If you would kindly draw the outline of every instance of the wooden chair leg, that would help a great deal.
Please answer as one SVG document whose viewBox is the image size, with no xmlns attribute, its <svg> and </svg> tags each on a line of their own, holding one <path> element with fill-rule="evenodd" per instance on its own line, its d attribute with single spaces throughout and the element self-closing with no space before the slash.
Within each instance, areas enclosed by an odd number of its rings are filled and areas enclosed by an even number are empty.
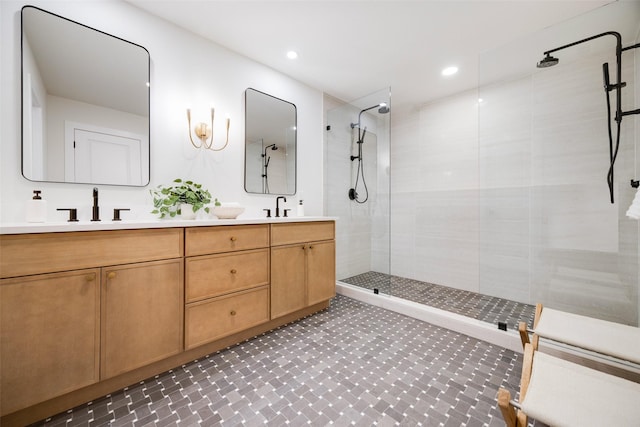
<svg viewBox="0 0 640 427">
<path fill-rule="evenodd" d="M 536 328 L 542 314 L 543 307 L 542 304 L 538 303 L 536 306 L 534 318 L 533 329 L 535 329 Z"/>
<path fill-rule="evenodd" d="M 518 327 L 518 329 L 523 348 L 524 350 L 525 345 L 530 342 L 529 337 L 527 330 L 527 323 L 525 322 L 519 322 Z"/>
<path fill-rule="evenodd" d="M 515 408 L 510 404 L 511 396 L 510 392 L 504 388 L 500 388 L 498 392 L 497 399 L 499 408 L 505 421 L 507 427 L 517 427 L 517 418 Z"/>
</svg>

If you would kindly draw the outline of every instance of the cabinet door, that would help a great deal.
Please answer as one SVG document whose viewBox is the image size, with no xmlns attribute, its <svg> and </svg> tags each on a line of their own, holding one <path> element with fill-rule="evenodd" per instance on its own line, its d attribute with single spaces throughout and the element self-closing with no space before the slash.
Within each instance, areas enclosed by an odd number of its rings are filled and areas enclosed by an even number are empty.
<svg viewBox="0 0 640 427">
<path fill-rule="evenodd" d="M 99 378 L 99 312 L 100 308 L 99 269 L 91 269 L 0 280 L 0 385 L 2 416 L 12 412 L 97 382 Z"/>
<path fill-rule="evenodd" d="M 336 283 L 335 268 L 335 241 L 326 241 L 324 242 L 314 242 L 307 245 L 307 294 L 308 298 L 307 303 L 310 305 L 325 301 L 335 296 L 335 287 Z"/>
<path fill-rule="evenodd" d="M 271 252 L 271 318 L 273 319 L 287 314 L 293 312 L 306 306 L 306 287 L 305 260 L 306 244 L 297 244 L 289 246 L 272 247 Z"/>
<path fill-rule="evenodd" d="M 183 277 L 183 259 L 170 260 L 103 268 L 101 347 L 101 371 L 102 379 L 111 377 L 151 363 L 181 352 L 183 347 L 183 318 L 184 306 Z"/>
</svg>

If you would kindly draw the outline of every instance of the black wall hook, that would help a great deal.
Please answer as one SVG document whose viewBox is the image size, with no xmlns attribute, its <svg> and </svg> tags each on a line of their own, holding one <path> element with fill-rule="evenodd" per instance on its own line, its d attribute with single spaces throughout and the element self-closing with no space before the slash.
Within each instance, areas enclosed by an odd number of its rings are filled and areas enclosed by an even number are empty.
<svg viewBox="0 0 640 427">
<path fill-rule="evenodd" d="M 640 187 L 640 181 L 631 179 L 630 181 L 630 185 L 634 188 L 636 188 Z"/>
</svg>

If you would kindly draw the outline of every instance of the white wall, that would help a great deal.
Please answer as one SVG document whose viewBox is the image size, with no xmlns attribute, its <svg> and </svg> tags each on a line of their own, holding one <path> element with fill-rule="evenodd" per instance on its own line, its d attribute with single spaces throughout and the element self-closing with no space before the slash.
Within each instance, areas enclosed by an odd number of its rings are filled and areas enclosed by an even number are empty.
<svg viewBox="0 0 640 427">
<path fill-rule="evenodd" d="M 103 219 L 109 218 L 111 207 L 129 207 L 133 209 L 125 218 L 150 218 L 151 201 L 148 189 L 180 177 L 201 182 L 219 200 L 239 202 L 248 207 L 245 216 L 263 216 L 262 208 L 275 208 L 275 197 L 248 194 L 244 192 L 244 90 L 252 87 L 296 104 L 298 115 L 298 191 L 303 191 L 306 215 L 322 215 L 322 163 L 316 159 L 322 158 L 322 93 L 273 70 L 165 22 L 119 0 L 81 2 L 59 1 L 32 1 L 33 5 L 143 46 L 151 53 L 151 185 L 141 188 L 99 186 Z M 65 219 L 64 212 L 56 212 L 56 208 L 78 207 L 81 221 L 91 217 L 91 185 L 44 183 L 29 182 L 21 176 L 20 87 L 20 10 L 24 3 L 4 0 L 0 4 L 1 73 L 0 84 L 1 118 L 0 223 L 22 222 L 25 214 L 24 202 L 31 197 L 32 189 L 40 189 L 48 203 L 50 220 L 61 221 Z M 185 109 L 190 107 L 195 115 L 198 109 L 207 110 L 215 105 L 217 121 L 214 129 L 219 138 L 224 134 L 224 116 L 231 117 L 230 142 L 225 151 L 213 153 L 193 149 L 188 139 Z M 287 206 L 295 212 L 296 197 L 291 197 Z M 224 142 L 218 139 L 216 145 Z"/>
</svg>

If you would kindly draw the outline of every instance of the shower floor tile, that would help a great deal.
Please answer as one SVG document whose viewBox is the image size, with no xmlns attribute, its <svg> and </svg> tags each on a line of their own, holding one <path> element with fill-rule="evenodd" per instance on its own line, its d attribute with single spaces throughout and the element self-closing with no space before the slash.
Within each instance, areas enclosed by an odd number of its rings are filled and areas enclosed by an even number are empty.
<svg viewBox="0 0 640 427">
<path fill-rule="evenodd" d="M 522 358 L 512 351 L 390 311 L 338 295 L 328 309 L 129 387 L 36 424 L 48 426 L 160 426 L 177 425 L 230 426 L 243 425 L 296 426 L 353 425 L 357 426 L 386 425 L 421 426 L 504 426 L 503 421 L 495 402 L 498 387 L 502 386 L 512 391 L 519 389 Z"/>
<path fill-rule="evenodd" d="M 519 321 L 526 321 L 531 328 L 535 314 L 535 306 L 472 292 L 377 272 L 371 271 L 365 273 L 339 280 L 345 283 L 368 289 L 378 289 L 380 293 L 390 295 L 469 317 L 496 325 L 500 322 L 506 322 L 509 328 L 517 329 Z"/>
</svg>

